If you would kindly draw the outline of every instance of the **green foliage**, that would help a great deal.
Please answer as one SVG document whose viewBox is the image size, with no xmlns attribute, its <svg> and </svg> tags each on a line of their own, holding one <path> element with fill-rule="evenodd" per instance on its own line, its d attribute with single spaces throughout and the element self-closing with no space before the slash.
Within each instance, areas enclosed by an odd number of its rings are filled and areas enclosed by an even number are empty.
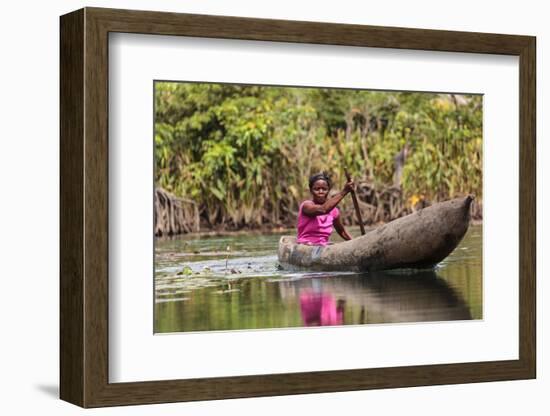
<svg viewBox="0 0 550 416">
<path fill-rule="evenodd" d="M 155 87 L 155 132 L 156 184 L 179 196 L 192 199 L 200 204 L 202 216 L 213 225 L 222 224 L 237 227 L 287 223 L 301 200 L 308 196 L 307 179 L 310 174 L 323 170 L 332 173 L 336 188 L 344 184 L 343 168 L 347 167 L 356 181 L 361 179 L 380 185 L 392 185 L 395 170 L 394 158 L 407 144 L 410 151 L 403 170 L 402 185 L 405 198 L 422 196 L 434 201 L 473 192 L 481 199 L 482 183 L 482 96 L 459 96 L 423 93 L 378 92 L 350 90 L 251 86 L 215 84 L 156 82 Z"/>
</svg>

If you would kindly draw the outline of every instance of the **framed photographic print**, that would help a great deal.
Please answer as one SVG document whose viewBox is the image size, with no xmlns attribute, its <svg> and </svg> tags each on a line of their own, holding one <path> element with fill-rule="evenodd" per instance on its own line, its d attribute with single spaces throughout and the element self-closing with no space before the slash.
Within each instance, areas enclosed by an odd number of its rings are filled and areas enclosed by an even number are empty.
<svg viewBox="0 0 550 416">
<path fill-rule="evenodd" d="M 94 407 L 535 378 L 536 372 L 535 295 L 535 37 L 90 8 L 61 16 L 61 399 L 86 407 Z"/>
</svg>

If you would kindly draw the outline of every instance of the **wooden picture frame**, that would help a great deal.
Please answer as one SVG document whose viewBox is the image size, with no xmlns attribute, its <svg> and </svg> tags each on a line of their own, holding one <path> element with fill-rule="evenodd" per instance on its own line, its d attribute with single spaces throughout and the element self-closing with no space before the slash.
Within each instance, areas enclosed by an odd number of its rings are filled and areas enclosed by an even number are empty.
<svg viewBox="0 0 550 416">
<path fill-rule="evenodd" d="M 536 38 L 524 36 L 427 30 L 214 16 L 91 8 L 85 8 L 63 16 L 60 20 L 61 111 L 60 198 L 60 398 L 83 407 L 92 407 L 312 393 L 536 378 L 536 275 L 536 151 L 535 147 L 536 109 Z M 519 158 L 520 162 L 519 195 L 519 360 L 513 360 L 296 373 L 124 383 L 110 383 L 108 376 L 108 182 L 108 36 L 112 32 L 354 46 L 509 55 L 518 56 L 520 73 L 519 88 Z"/>
</svg>

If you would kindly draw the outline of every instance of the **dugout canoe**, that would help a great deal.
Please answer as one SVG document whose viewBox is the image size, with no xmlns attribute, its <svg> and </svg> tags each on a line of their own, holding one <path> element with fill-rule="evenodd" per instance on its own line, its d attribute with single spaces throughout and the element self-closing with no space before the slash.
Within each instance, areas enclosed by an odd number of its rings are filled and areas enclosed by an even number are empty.
<svg viewBox="0 0 550 416">
<path fill-rule="evenodd" d="M 279 242 L 278 257 L 280 266 L 287 270 L 338 271 L 366 271 L 400 269 L 425 269 L 432 268 L 450 254 L 458 245 L 467 231 L 470 221 L 470 205 L 473 200 L 472 196 L 468 196 L 435 204 L 385 224 L 351 240 L 324 246 L 314 246 L 296 243 L 296 238 L 292 236 L 282 236 Z"/>
</svg>

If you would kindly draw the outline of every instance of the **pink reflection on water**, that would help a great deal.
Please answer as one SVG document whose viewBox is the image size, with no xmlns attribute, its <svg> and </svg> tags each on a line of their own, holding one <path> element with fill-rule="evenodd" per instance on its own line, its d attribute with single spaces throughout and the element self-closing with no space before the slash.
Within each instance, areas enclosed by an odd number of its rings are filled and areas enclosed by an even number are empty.
<svg viewBox="0 0 550 416">
<path fill-rule="evenodd" d="M 300 293 L 300 304 L 303 322 L 304 322 L 305 326 L 318 326 L 339 325 L 343 325 L 343 316 L 344 310 L 343 305 L 343 301 L 336 301 L 334 297 L 328 293 L 318 292 L 311 290 L 305 290 Z"/>
</svg>

